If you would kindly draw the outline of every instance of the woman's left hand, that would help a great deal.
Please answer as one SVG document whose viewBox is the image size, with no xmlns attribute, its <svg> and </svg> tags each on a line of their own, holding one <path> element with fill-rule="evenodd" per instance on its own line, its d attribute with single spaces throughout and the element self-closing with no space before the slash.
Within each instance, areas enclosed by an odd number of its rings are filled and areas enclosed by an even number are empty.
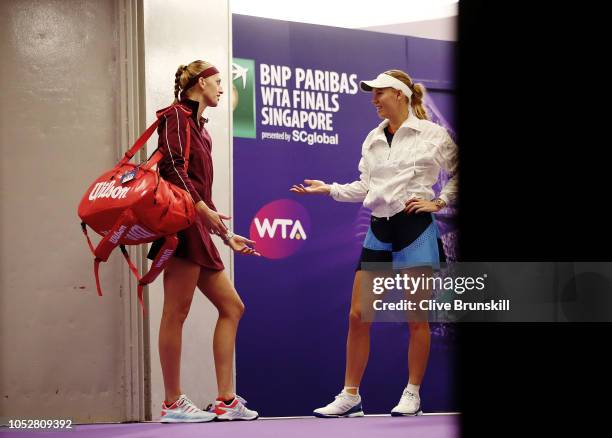
<svg viewBox="0 0 612 438">
<path fill-rule="evenodd" d="M 254 245 L 255 242 L 244 237 L 236 234 L 229 240 L 228 244 L 233 251 L 240 254 L 244 255 L 248 255 L 261 256 L 255 249 L 247 245 Z"/>
<path fill-rule="evenodd" d="M 437 212 L 441 210 L 441 208 L 433 202 L 417 198 L 413 198 L 406 202 L 405 209 L 404 207 L 404 212 L 408 214 L 414 213 Z"/>
</svg>

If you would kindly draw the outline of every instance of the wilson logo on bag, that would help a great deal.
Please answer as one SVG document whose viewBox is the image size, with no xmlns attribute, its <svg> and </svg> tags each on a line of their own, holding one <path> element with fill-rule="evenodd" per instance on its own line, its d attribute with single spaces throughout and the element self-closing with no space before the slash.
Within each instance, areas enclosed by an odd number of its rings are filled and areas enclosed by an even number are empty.
<svg viewBox="0 0 612 438">
<path fill-rule="evenodd" d="M 110 197 L 114 199 L 120 198 L 125 198 L 131 187 L 115 187 L 115 181 L 111 181 L 110 183 L 107 182 L 97 183 L 89 194 L 88 198 L 91 202 L 99 198 L 106 198 Z"/>
<path fill-rule="evenodd" d="M 195 212 L 193 200 L 188 192 L 162 179 L 157 171 L 152 169 L 164 156 L 158 148 L 146 162 L 137 165 L 128 163 L 130 159 L 142 148 L 165 116 L 176 108 L 189 117 L 192 112 L 180 105 L 174 105 L 158 112 L 156 121 L 142 134 L 117 165 L 97 178 L 86 191 L 78 207 L 78 216 L 82 219 L 81 226 L 94 257 L 94 272 L 98 294 L 102 295 L 99 278 L 99 264 L 108 260 L 112 252 L 118 245 L 132 272 L 138 280 L 138 297 L 141 304 L 143 286 L 152 282 L 163 270 L 178 244 L 176 233 L 192 225 L 195 220 Z M 141 277 L 131 260 L 124 245 L 135 245 L 154 241 L 163 237 L 165 241 L 147 273 Z M 87 225 L 103 237 L 95 249 L 87 233 Z M 185 171 L 187 171 L 190 143 L 190 125 L 186 123 Z"/>
</svg>

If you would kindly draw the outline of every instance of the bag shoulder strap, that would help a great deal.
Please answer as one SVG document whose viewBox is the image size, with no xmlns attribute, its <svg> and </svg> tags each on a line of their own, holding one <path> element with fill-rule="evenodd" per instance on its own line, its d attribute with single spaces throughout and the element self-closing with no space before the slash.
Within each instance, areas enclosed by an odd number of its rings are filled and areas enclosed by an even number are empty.
<svg viewBox="0 0 612 438">
<path fill-rule="evenodd" d="M 159 125 L 162 119 L 170 112 L 176 108 L 179 109 L 188 117 L 192 114 L 191 110 L 180 104 L 174 104 L 156 113 L 156 119 L 135 142 L 132 146 L 125 154 L 116 167 L 120 167 L 127 163 L 145 144 Z M 186 152 L 189 152 L 189 135 L 188 133 Z M 154 163 L 147 167 L 152 167 L 161 157 Z M 154 157 L 152 156 L 148 161 Z"/>
<path fill-rule="evenodd" d="M 124 245 L 120 245 L 121 251 L 126 261 L 131 272 L 132 272 L 138 283 L 137 290 L 139 303 L 140 303 L 143 313 L 146 314 L 143 302 L 143 288 L 155 280 L 160 273 L 165 269 L 178 244 L 178 239 L 176 234 L 165 236 L 163 244 L 153 262 L 149 271 L 141 277 L 138 272 L 138 270 L 131 260 L 129 255 Z"/>
<path fill-rule="evenodd" d="M 185 129 L 186 131 L 186 143 L 184 159 L 184 169 L 186 173 L 188 171 L 191 137 L 191 131 L 189 123 L 186 123 Z M 151 168 L 161 160 L 164 156 L 163 152 L 157 148 L 154 152 L 149 158 L 146 163 L 142 167 L 142 169 L 147 170 Z M 155 127 L 159 124 L 161 117 L 165 117 L 169 111 L 176 107 L 180 108 L 188 118 L 192 113 L 191 111 L 180 104 L 176 104 L 168 108 L 162 112 L 158 113 L 158 118 Z"/>
<path fill-rule="evenodd" d="M 102 297 L 102 292 L 99 277 L 99 266 L 101 262 L 106 262 L 114 248 L 118 246 L 121 238 L 128 232 L 132 225 L 136 223 L 136 219 L 132 211 L 129 209 L 123 212 L 118 218 L 113 226 L 102 239 L 94 249 L 94 247 L 88 235 L 85 222 L 81 223 L 82 231 L 86 237 L 90 248 L 94 256 L 94 273 L 98 295 Z"/>
<path fill-rule="evenodd" d="M 81 224 L 82 230 L 86 237 L 90 248 L 95 257 L 94 262 L 94 273 L 97 291 L 99 296 L 103 295 L 100 283 L 99 274 L 99 267 L 101 263 L 107 261 L 110 254 L 115 247 L 119 246 L 130 270 L 137 280 L 138 284 L 137 287 L 138 299 L 144 315 L 146 313 L 143 302 L 143 287 L 155 280 L 160 273 L 165 269 L 178 244 L 178 239 L 176 234 L 165 236 L 163 244 L 155 258 L 149 271 L 141 277 L 136 267 L 133 263 L 124 245 L 118 243 L 120 237 L 118 233 L 125 234 L 129 225 L 134 223 L 133 215 L 130 213 L 123 214 L 104 239 L 100 242 L 95 249 L 87 233 L 86 225 L 83 221 Z M 114 242 L 109 244 L 109 239 Z"/>
</svg>

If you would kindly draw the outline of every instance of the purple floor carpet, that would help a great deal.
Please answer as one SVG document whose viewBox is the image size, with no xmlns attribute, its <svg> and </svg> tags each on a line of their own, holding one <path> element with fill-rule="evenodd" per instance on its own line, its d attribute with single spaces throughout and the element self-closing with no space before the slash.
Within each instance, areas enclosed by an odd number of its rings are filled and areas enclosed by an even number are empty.
<svg viewBox="0 0 612 438">
<path fill-rule="evenodd" d="M 278 437 L 297 438 L 373 438 L 377 437 L 388 438 L 408 438 L 412 437 L 425 438 L 459 438 L 459 415 L 436 415 L 434 416 L 404 417 L 370 417 L 347 419 L 320 419 L 310 418 L 288 419 L 262 419 L 250 422 L 238 422 L 226 423 L 216 422 L 200 424 L 177 424 L 141 423 L 117 424 L 77 425 L 74 430 L 61 432 L 47 431 L 31 432 L 0 430 L 0 436 L 20 438 L 34 437 L 49 438 L 104 438 L 108 437 L 125 438 L 169 438 L 234 437 L 257 438 L 274 438 Z"/>
</svg>

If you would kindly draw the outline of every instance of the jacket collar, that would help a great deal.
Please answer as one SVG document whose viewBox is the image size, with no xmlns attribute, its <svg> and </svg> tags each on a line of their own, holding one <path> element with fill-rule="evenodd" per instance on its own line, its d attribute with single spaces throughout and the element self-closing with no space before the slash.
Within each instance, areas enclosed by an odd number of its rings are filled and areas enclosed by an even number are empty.
<svg viewBox="0 0 612 438">
<path fill-rule="evenodd" d="M 405 128 L 410 128 L 417 131 L 422 131 L 422 127 L 419 119 L 410 111 L 408 118 L 399 126 L 398 130 Z M 389 120 L 385 119 L 379 124 L 378 129 L 382 132 L 389 124 Z"/>
<path fill-rule="evenodd" d="M 396 133 L 404 129 L 411 129 L 419 132 L 423 130 L 420 120 L 411 112 L 406 120 L 401 124 Z M 389 120 L 385 118 L 378 126 L 373 137 L 372 141 L 368 147 L 372 145 L 375 140 L 381 140 L 387 143 L 386 137 L 384 133 L 384 129 L 389 125 Z"/>
<path fill-rule="evenodd" d="M 191 116 L 196 123 L 198 122 L 197 115 L 197 114 L 199 107 L 199 102 L 192 100 L 188 98 L 184 97 L 185 98 L 181 99 L 179 103 L 184 106 L 188 108 L 192 112 Z M 205 123 L 209 120 L 203 117 L 200 117 L 200 121 L 204 121 L 202 122 Z"/>
</svg>

